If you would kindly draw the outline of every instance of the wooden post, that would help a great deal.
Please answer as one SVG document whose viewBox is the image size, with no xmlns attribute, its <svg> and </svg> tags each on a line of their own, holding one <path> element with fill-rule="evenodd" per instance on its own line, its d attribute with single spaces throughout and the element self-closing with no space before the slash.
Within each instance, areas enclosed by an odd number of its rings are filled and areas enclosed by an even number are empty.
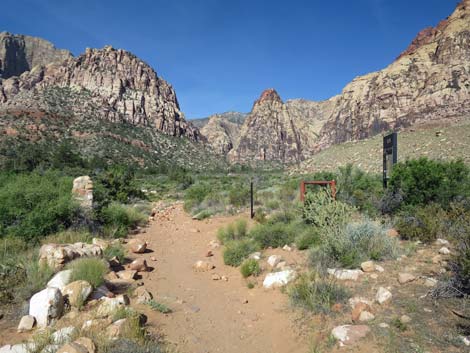
<svg viewBox="0 0 470 353">
<path fill-rule="evenodd" d="M 332 180 L 330 185 L 331 187 L 332 197 L 335 201 L 336 199 L 336 181 L 334 180 Z"/>
<path fill-rule="evenodd" d="M 306 193 L 305 187 L 306 189 L 305 185 L 305 181 L 301 181 L 300 190 L 300 201 L 303 203 L 305 199 L 305 191 Z"/>
</svg>

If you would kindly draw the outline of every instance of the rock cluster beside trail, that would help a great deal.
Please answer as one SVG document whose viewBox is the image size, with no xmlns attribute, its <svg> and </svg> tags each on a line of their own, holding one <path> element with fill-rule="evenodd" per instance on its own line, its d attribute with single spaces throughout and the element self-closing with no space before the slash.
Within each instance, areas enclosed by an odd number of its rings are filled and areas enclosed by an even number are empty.
<svg viewBox="0 0 470 353">
<path fill-rule="evenodd" d="M 62 268 L 68 262 L 81 257 L 101 257 L 103 253 L 103 250 L 101 246 L 93 244 L 79 243 L 73 244 L 46 244 L 41 247 L 39 253 L 39 264 L 46 264 L 53 269 L 58 270 Z"/>
</svg>

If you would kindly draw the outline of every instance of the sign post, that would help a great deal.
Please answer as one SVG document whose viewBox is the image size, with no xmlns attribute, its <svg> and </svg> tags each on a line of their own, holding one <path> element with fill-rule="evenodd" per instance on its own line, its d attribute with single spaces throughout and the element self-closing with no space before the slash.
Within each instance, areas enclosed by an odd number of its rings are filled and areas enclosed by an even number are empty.
<svg viewBox="0 0 470 353">
<path fill-rule="evenodd" d="M 383 141 L 383 184 L 384 188 L 387 188 L 388 179 L 390 179 L 392 170 L 393 169 L 393 165 L 397 163 L 397 133 L 395 132 L 388 135 L 384 136 Z"/>
<path fill-rule="evenodd" d="M 253 219 L 255 215 L 254 210 L 254 194 L 253 185 L 253 181 L 251 181 L 250 184 L 250 218 Z"/>
</svg>

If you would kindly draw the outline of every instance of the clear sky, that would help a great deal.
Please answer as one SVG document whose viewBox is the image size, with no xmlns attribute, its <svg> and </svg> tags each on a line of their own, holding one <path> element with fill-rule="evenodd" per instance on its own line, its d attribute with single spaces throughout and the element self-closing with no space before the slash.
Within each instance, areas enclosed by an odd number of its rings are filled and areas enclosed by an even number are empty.
<svg viewBox="0 0 470 353">
<path fill-rule="evenodd" d="M 300 98 L 323 100 L 339 93 L 345 85 L 355 77 L 387 66 L 405 49 L 418 32 L 425 27 L 434 25 L 452 13 L 458 1 L 454 0 L 270 0 L 156 0 L 152 1 L 126 0 L 2 0 L 0 15 L 0 30 L 42 37 L 51 41 L 58 47 L 69 49 L 77 56 L 87 47 L 102 47 L 108 44 L 131 51 L 148 63 L 165 79 L 174 86 L 183 111 L 189 119 L 231 110 L 245 112 L 249 111 L 254 101 L 265 88 L 275 87 L 283 99 Z"/>
</svg>

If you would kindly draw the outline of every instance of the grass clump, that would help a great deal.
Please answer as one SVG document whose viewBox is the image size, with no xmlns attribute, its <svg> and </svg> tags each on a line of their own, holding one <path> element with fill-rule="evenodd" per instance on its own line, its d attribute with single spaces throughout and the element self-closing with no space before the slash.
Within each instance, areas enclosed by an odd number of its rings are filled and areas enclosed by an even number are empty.
<svg viewBox="0 0 470 353">
<path fill-rule="evenodd" d="M 275 247 L 273 248 L 281 247 L 294 241 L 295 236 L 298 232 L 301 225 L 297 223 L 289 223 L 275 222 L 271 221 L 264 224 L 260 224 L 256 226 L 251 230 L 250 235 L 262 248 Z"/>
<path fill-rule="evenodd" d="M 148 305 L 154 310 L 165 314 L 170 313 L 173 311 L 166 305 L 158 302 L 153 299 L 150 300 L 145 303 Z"/>
<path fill-rule="evenodd" d="M 224 250 L 223 255 L 224 263 L 231 266 L 236 267 L 240 265 L 250 254 L 259 250 L 259 245 L 250 239 L 244 239 L 242 240 L 234 240 L 229 242 L 225 244 L 226 246 Z"/>
<path fill-rule="evenodd" d="M 244 219 L 240 219 L 232 223 L 231 223 L 224 228 L 220 228 L 218 231 L 218 238 L 221 243 L 224 244 L 231 241 L 244 239 L 248 236 L 247 225 L 247 221 Z"/>
<path fill-rule="evenodd" d="M 240 268 L 240 271 L 243 277 L 246 278 L 250 276 L 257 276 L 261 273 L 261 269 L 259 264 L 257 260 L 253 259 L 246 259 L 242 264 Z"/>
<path fill-rule="evenodd" d="M 115 237 L 122 237 L 126 236 L 129 230 L 136 227 L 136 226 L 145 224 L 147 217 L 143 214 L 137 211 L 134 207 L 114 202 L 102 210 L 102 216 L 106 225 L 106 232 L 108 236 Z"/>
<path fill-rule="evenodd" d="M 104 250 L 103 255 L 105 259 L 109 261 L 110 260 L 116 257 L 120 264 L 124 263 L 126 253 L 124 247 L 120 244 L 111 244 Z"/>
<path fill-rule="evenodd" d="M 97 258 L 81 258 L 70 262 L 67 266 L 67 268 L 72 270 L 72 277 L 71 281 L 83 280 L 88 282 L 95 288 L 99 287 L 104 281 L 104 276 L 108 271 L 108 267 L 106 263 L 101 259 Z"/>
<path fill-rule="evenodd" d="M 330 278 L 326 279 L 320 278 L 316 273 L 310 273 L 302 274 L 288 290 L 288 294 L 292 305 L 317 314 L 322 313 L 329 313 L 332 306 L 337 303 L 345 303 L 350 294 L 346 288 L 338 284 L 337 282 Z"/>
<path fill-rule="evenodd" d="M 72 230 L 68 230 L 57 233 L 52 234 L 45 237 L 41 240 L 41 244 L 47 244 L 51 243 L 58 244 L 71 244 L 80 242 L 85 243 L 91 243 L 93 237 L 88 231 L 84 231 Z"/>
</svg>

